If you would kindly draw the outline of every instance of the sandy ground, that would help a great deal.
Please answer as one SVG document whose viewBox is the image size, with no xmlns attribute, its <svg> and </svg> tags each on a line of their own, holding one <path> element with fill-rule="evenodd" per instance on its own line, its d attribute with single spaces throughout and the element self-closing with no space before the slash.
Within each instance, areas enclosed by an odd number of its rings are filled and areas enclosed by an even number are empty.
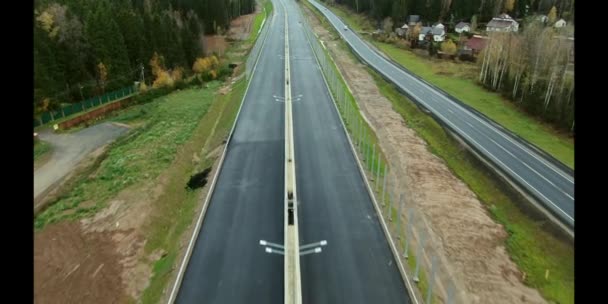
<svg viewBox="0 0 608 304">
<path fill-rule="evenodd" d="M 255 17 L 255 13 L 253 14 L 243 15 L 231 21 L 230 28 L 227 34 L 227 38 L 233 40 L 246 40 L 249 38 L 249 34 L 253 25 L 253 21 Z"/>
<path fill-rule="evenodd" d="M 34 247 L 34 303 L 38 304 L 49 303 L 120 303 L 126 300 L 121 285 L 121 279 L 113 274 L 122 271 L 122 267 L 117 261 L 113 243 L 110 235 L 106 233 L 83 234 L 78 223 L 67 222 L 50 226 L 41 233 L 35 234 Z"/>
<path fill-rule="evenodd" d="M 224 55 L 227 48 L 229 47 L 228 40 L 247 40 L 256 14 L 247 14 L 239 17 L 231 21 L 231 26 L 226 35 L 208 35 L 203 37 L 203 43 L 205 51 L 205 57 L 215 53 L 220 55 Z"/>
<path fill-rule="evenodd" d="M 209 56 L 215 53 L 220 56 L 224 55 L 225 52 L 228 46 L 228 42 L 226 40 L 224 36 L 216 35 L 209 35 L 204 37 L 204 42 L 205 50 L 204 52 L 205 56 Z"/>
<path fill-rule="evenodd" d="M 50 130 L 41 131 L 39 135 L 41 139 L 49 143 L 53 149 L 52 154 L 45 164 L 34 171 L 34 196 L 35 202 L 39 202 L 43 196 L 71 171 L 79 163 L 88 155 L 95 150 L 109 143 L 129 129 L 123 125 L 106 122 L 83 129 L 73 133 L 56 134 Z"/>
<path fill-rule="evenodd" d="M 382 149 L 387 156 L 392 170 L 391 177 L 399 176 L 391 186 L 406 193 L 406 206 L 414 208 L 422 217 L 419 221 L 430 230 L 428 239 L 437 254 L 445 276 L 451 276 L 464 301 L 468 303 L 547 303 L 536 290 L 525 286 L 520 279 L 522 275 L 513 261 L 508 256 L 504 243 L 507 234 L 503 227 L 492 220 L 484 207 L 471 190 L 451 172 L 443 161 L 429 151 L 425 142 L 411 129 L 405 123 L 402 117 L 392 109 L 391 103 L 378 90 L 373 79 L 361 63 L 352 59 L 334 42 L 335 38 L 319 24 L 319 20 L 306 9 L 306 14 L 310 17 L 314 30 L 326 44 L 353 92 L 364 115 L 371 124 L 379 138 Z M 405 220 L 406 215 L 404 210 L 400 216 Z M 393 224 L 393 239 L 397 239 Z"/>
</svg>

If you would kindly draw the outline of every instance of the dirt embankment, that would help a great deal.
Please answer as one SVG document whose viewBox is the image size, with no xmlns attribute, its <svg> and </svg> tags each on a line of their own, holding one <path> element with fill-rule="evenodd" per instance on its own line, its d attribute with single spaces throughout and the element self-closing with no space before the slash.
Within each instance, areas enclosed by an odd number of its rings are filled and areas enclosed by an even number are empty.
<svg viewBox="0 0 608 304">
<path fill-rule="evenodd" d="M 248 39 L 253 25 L 253 21 L 255 17 L 255 14 L 250 14 L 246 15 L 242 15 L 231 21 L 230 28 L 225 35 L 208 35 L 203 37 L 203 43 L 205 56 L 209 56 L 215 53 L 221 56 L 225 54 L 226 50 L 229 46 L 228 41 L 243 41 Z"/>
<path fill-rule="evenodd" d="M 522 274 L 508 255 L 504 243 L 507 234 L 503 227 L 493 221 L 483 205 L 469 188 L 450 171 L 444 161 L 430 152 L 425 142 L 411 129 L 405 123 L 400 114 L 393 110 L 391 102 L 380 93 L 372 77 L 361 63 L 348 56 L 345 50 L 339 47 L 331 33 L 326 30 L 308 8 L 304 8 L 316 33 L 325 43 L 350 87 L 364 115 L 375 130 L 382 148 L 391 166 L 392 176 L 399 176 L 399 185 L 392 185 L 400 189 L 405 189 L 407 203 L 421 213 L 430 230 L 428 238 L 437 250 L 438 257 L 450 271 L 458 285 L 457 290 L 463 290 L 463 296 L 471 303 L 488 303 L 489 299 L 494 303 L 547 303 L 536 290 L 525 286 L 521 281 Z M 405 209 L 400 216 L 405 220 Z"/>
</svg>

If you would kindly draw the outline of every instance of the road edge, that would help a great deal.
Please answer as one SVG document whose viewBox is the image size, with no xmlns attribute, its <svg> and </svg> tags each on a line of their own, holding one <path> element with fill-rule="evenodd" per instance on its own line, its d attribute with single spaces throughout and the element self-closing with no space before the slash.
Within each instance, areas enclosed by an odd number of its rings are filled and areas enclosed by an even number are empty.
<svg viewBox="0 0 608 304">
<path fill-rule="evenodd" d="M 186 266 L 189 262 L 193 250 L 193 246 L 202 226 L 210 200 L 214 192 L 218 177 L 221 171 L 229 145 L 231 141 L 244 103 L 251 83 L 255 74 L 258 62 L 260 58 L 266 41 L 267 35 L 265 35 L 261 43 L 260 51 L 257 55 L 254 66 L 249 79 L 234 122 L 225 145 L 215 174 L 205 200 L 195 228 L 190 241 L 185 255 L 183 259 L 171 292 L 169 299 L 166 303 L 171 304 L 175 302 L 177 296 L 177 292 L 181 286 Z M 275 15 L 274 14 L 264 19 L 265 24 L 265 20 Z M 260 32 L 266 28 L 262 27 Z M 256 43 L 258 42 L 256 38 Z"/>
<path fill-rule="evenodd" d="M 321 73 L 333 104 L 341 123 L 342 129 L 345 134 L 354 157 L 355 157 L 358 168 L 362 178 L 364 180 L 368 194 L 373 202 L 374 208 L 379 219 L 386 239 L 397 265 L 408 294 L 415 304 L 419 304 L 418 295 L 411 285 L 411 281 L 405 271 L 402 261 L 390 234 L 380 208 L 373 192 L 361 163 L 360 159 L 353 144 L 344 122 L 343 118 L 338 108 L 335 100 L 331 92 L 329 84 L 323 72 Z M 318 57 L 312 48 L 310 40 L 308 38 L 307 40 L 312 50 L 318 66 L 321 67 Z M 335 65 L 334 59 L 328 56 L 330 61 Z M 310 31 L 318 41 L 318 37 L 314 32 Z M 347 84 L 347 88 L 350 92 L 350 89 Z M 341 72 L 339 77 L 342 77 Z"/>
</svg>

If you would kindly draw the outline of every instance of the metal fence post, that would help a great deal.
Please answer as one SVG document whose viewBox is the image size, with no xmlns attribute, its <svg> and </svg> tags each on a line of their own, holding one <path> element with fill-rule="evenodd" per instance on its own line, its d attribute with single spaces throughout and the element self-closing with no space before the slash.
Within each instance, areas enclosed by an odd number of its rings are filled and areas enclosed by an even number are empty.
<svg viewBox="0 0 608 304">
<path fill-rule="evenodd" d="M 365 146 L 365 151 L 366 170 L 369 166 L 369 159 L 370 161 L 369 154 L 371 141 L 369 141 L 369 138 L 367 132 L 367 128 L 365 131 L 365 138 L 364 142 Z"/>
<path fill-rule="evenodd" d="M 398 237 L 396 238 L 400 239 L 401 237 L 401 217 L 402 207 L 403 197 L 403 193 L 400 193 L 399 196 L 399 200 L 397 208 L 397 225 Z"/>
<path fill-rule="evenodd" d="M 434 254 L 431 259 L 431 272 L 430 277 L 428 281 L 428 287 L 426 301 L 425 303 L 430 304 L 431 302 L 432 292 L 434 280 L 435 271 L 436 263 L 436 257 Z"/>
<path fill-rule="evenodd" d="M 374 167 L 375 155 L 375 144 L 374 144 L 372 149 L 371 162 L 371 174 L 373 178 Z"/>
<path fill-rule="evenodd" d="M 387 166 L 385 165 L 383 180 L 382 197 L 382 206 L 384 207 L 386 205 L 385 202 L 386 182 L 387 172 Z M 390 201 L 390 198 L 389 199 Z"/>
<path fill-rule="evenodd" d="M 452 282 L 450 281 L 447 292 L 446 304 L 451 304 L 453 303 L 453 299 L 454 287 Z"/>
<path fill-rule="evenodd" d="M 394 200 L 394 196 L 393 192 L 389 191 L 388 209 L 388 213 L 389 221 L 392 222 L 392 204 Z"/>
<path fill-rule="evenodd" d="M 361 135 L 361 125 L 359 117 L 358 116 L 355 120 L 355 129 L 354 144 L 358 152 L 359 144 L 359 139 Z"/>
<path fill-rule="evenodd" d="M 411 234 L 413 218 L 413 209 L 410 209 L 408 214 L 406 230 L 405 241 L 403 256 L 404 258 L 408 259 L 409 257 L 408 250 L 409 252 L 409 242 Z"/>
<path fill-rule="evenodd" d="M 345 107 L 347 108 L 346 115 L 346 122 L 349 127 L 351 126 L 352 107 L 352 106 L 349 102 L 348 104 L 344 98 L 341 100 L 346 103 L 347 106 Z"/>
<path fill-rule="evenodd" d="M 420 236 L 420 240 L 416 256 L 416 260 L 415 273 L 413 279 L 417 284 L 420 280 L 419 277 L 420 265 L 421 261 L 424 242 L 425 237 L 424 230 L 422 230 L 419 235 Z"/>
<path fill-rule="evenodd" d="M 344 107 L 349 109 L 350 110 L 351 105 L 346 99 L 345 97 L 342 101 L 342 102 L 344 105 Z"/>
<path fill-rule="evenodd" d="M 377 176 L 376 180 L 376 184 L 375 187 L 377 191 L 379 187 L 379 178 L 381 161 L 380 156 L 380 147 L 379 145 L 377 160 L 377 165 L 376 176 Z M 372 173 L 373 175 L 373 172 Z"/>
<path fill-rule="evenodd" d="M 357 136 L 357 147 L 359 148 L 359 152 L 361 152 L 361 135 L 363 135 L 363 122 L 360 116 L 357 120 Z"/>
</svg>

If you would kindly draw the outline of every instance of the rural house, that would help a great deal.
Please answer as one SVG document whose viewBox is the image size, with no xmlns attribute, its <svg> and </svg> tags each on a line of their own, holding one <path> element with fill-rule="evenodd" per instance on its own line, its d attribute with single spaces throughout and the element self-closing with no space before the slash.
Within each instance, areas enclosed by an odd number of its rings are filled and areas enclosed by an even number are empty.
<svg viewBox="0 0 608 304">
<path fill-rule="evenodd" d="M 459 52 L 459 55 L 466 55 L 474 57 L 480 53 L 486 45 L 488 37 L 478 35 L 474 35 L 474 36 L 467 40 L 467 41 Z"/>
<path fill-rule="evenodd" d="M 455 27 L 455 31 L 460 34 L 461 33 L 465 32 L 469 32 L 471 31 L 470 24 L 468 23 L 463 22 L 459 22 Z"/>
<path fill-rule="evenodd" d="M 506 14 L 502 14 L 497 17 L 494 17 L 491 21 L 487 23 L 486 28 L 486 32 L 518 32 L 519 23 Z"/>
<path fill-rule="evenodd" d="M 443 24 L 439 23 L 437 23 L 432 27 L 422 27 L 421 30 L 419 34 L 419 41 L 424 41 L 427 36 L 427 35 L 431 35 L 434 42 L 441 42 L 445 40 L 446 33 Z"/>
<path fill-rule="evenodd" d="M 561 28 L 567 25 L 566 21 L 564 19 L 560 19 L 554 23 L 554 27 L 557 28 Z"/>
<path fill-rule="evenodd" d="M 395 30 L 396 34 L 400 37 L 404 37 L 408 31 L 409 30 L 409 26 L 406 24 L 405 23 L 402 27 L 398 28 Z"/>
</svg>

